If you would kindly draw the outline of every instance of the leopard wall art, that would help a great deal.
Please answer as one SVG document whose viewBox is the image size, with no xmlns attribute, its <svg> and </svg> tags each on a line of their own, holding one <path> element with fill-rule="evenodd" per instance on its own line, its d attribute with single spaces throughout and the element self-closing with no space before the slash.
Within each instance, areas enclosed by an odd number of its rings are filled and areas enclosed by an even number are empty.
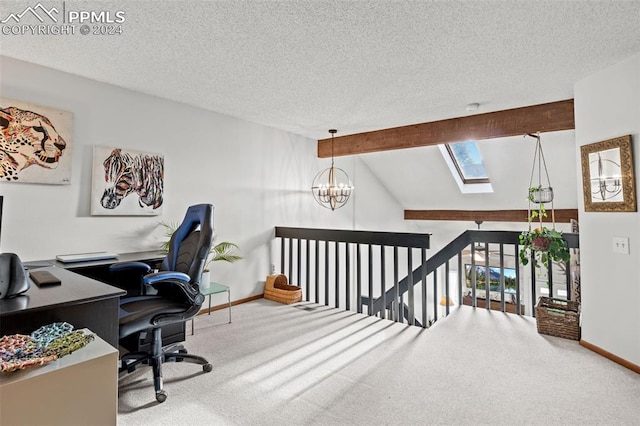
<svg viewBox="0 0 640 426">
<path fill-rule="evenodd" d="M 32 111 L 12 106 L 0 109 L 0 180 L 7 181 L 20 181 L 22 172 L 31 167 L 41 168 L 45 170 L 57 169 L 67 147 L 67 142 L 58 132 L 50 120 L 45 116 Z"/>
</svg>

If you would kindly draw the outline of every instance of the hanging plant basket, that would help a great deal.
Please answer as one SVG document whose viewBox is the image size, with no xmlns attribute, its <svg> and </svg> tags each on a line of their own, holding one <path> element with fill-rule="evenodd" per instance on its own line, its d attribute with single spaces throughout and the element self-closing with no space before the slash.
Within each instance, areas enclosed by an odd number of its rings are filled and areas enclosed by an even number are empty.
<svg viewBox="0 0 640 426">
<path fill-rule="evenodd" d="M 523 265 L 528 265 L 530 257 L 535 267 L 541 266 L 548 267 L 548 261 L 567 262 L 570 260 L 570 252 L 561 232 L 544 227 L 540 227 L 530 231 L 526 231 L 520 234 L 519 241 L 521 247 L 519 253 L 520 260 Z"/>
<path fill-rule="evenodd" d="M 561 232 L 555 230 L 555 223 L 553 203 L 554 195 L 550 182 L 539 134 L 526 134 L 536 139 L 536 145 L 528 195 L 529 207 L 528 212 L 529 230 L 522 233 L 519 237 L 520 250 L 519 255 L 522 264 L 527 265 L 531 261 L 535 267 L 548 267 L 549 261 L 568 262 L 570 258 L 570 252 Z M 542 224 L 547 215 L 546 203 L 550 203 L 550 207 L 552 227 L 548 228 Z M 538 227 L 532 230 L 534 222 L 538 222 Z M 537 185 L 533 184 L 537 173 Z M 546 177 L 546 182 L 542 183 Z"/>
<path fill-rule="evenodd" d="M 539 251 L 548 251 L 550 244 L 552 243 L 553 239 L 546 237 L 538 236 L 532 239 L 532 246 L 534 250 Z"/>
<path fill-rule="evenodd" d="M 537 204 L 548 203 L 552 202 L 554 197 L 553 189 L 550 187 L 534 187 L 530 189 L 529 198 L 532 202 Z"/>
</svg>

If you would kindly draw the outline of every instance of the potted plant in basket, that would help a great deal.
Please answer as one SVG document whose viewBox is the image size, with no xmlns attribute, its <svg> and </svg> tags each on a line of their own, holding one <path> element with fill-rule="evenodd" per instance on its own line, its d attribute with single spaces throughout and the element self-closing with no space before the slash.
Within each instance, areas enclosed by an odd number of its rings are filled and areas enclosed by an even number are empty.
<svg viewBox="0 0 640 426">
<path fill-rule="evenodd" d="M 232 263 L 242 259 L 239 248 L 235 243 L 224 241 L 211 246 L 202 274 L 200 287 L 204 288 L 208 287 L 210 283 L 210 263 L 217 261 L 224 261 Z M 173 234 L 179 225 L 180 224 L 168 223 L 161 223 L 165 228 L 165 235 L 168 239 L 162 243 L 162 249 L 167 253 L 169 249 L 169 242 Z"/>
<path fill-rule="evenodd" d="M 519 236 L 519 243 L 521 247 L 519 253 L 520 260 L 523 265 L 527 265 L 530 259 L 535 267 L 548 267 L 549 261 L 568 262 L 570 259 L 570 253 L 566 242 L 563 238 L 562 233 L 554 228 L 548 228 L 542 225 L 542 221 L 547 215 L 544 203 L 540 203 L 537 210 L 531 210 L 528 220 L 529 224 L 529 230 L 522 232 Z M 533 200 L 541 189 L 540 187 L 531 187 L 529 191 L 529 201 L 538 202 Z M 539 221 L 539 226 L 532 230 L 532 223 L 537 220 Z"/>
</svg>

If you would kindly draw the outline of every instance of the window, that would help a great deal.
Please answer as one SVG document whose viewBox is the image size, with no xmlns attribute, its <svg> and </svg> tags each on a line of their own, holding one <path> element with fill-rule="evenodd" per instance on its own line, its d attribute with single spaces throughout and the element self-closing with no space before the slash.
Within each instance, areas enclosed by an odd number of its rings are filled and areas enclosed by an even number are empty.
<svg viewBox="0 0 640 426">
<path fill-rule="evenodd" d="M 465 141 L 446 145 L 447 150 L 452 159 L 458 173 L 464 184 L 483 183 L 488 183 L 489 179 L 482 160 L 482 156 L 475 141 Z"/>
<path fill-rule="evenodd" d="M 455 181 L 462 193 L 492 193 L 493 189 L 489 179 L 488 174 L 484 166 L 481 153 L 477 144 L 475 141 L 467 141 L 448 144 L 442 144 L 438 146 L 443 156 L 445 162 L 450 170 Z"/>
</svg>

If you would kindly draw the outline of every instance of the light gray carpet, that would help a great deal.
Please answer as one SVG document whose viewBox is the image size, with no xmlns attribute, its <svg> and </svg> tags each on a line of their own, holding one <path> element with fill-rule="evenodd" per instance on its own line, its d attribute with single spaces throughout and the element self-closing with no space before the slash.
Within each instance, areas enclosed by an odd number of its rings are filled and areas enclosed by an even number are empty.
<svg viewBox="0 0 640 426">
<path fill-rule="evenodd" d="M 228 324 L 227 311 L 223 310 L 196 318 L 195 336 L 189 336 L 186 345 L 190 352 L 207 357 L 214 367 L 214 371 L 205 375 L 196 364 L 174 363 L 164 365 L 165 388 L 170 395 L 163 405 L 155 401 L 150 369 L 144 367 L 120 380 L 118 424 L 123 425 L 274 425 L 322 425 L 529 424 L 600 424 L 605 425 L 640 424 L 640 375 L 609 361 L 569 340 L 539 335 L 536 331 L 535 319 L 463 306 L 428 330 L 312 304 L 283 305 L 263 299 L 233 307 L 233 323 Z"/>
</svg>

